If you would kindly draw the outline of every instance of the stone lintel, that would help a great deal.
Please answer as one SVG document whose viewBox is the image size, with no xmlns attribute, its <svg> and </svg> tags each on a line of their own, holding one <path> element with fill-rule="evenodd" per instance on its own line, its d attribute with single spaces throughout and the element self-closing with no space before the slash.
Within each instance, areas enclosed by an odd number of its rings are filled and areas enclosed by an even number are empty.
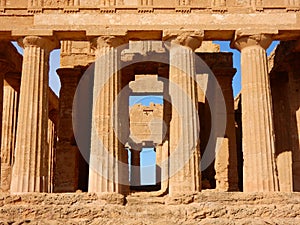
<svg viewBox="0 0 300 225">
<path fill-rule="evenodd" d="M 109 29 L 105 29 L 100 27 L 101 28 L 94 28 L 96 27 L 91 28 L 87 27 L 85 30 L 87 39 L 92 41 L 93 39 L 98 37 L 101 36 L 120 36 L 118 37 L 126 36 L 128 32 L 128 29 L 118 28 Z"/>
<path fill-rule="evenodd" d="M 26 36 L 36 36 L 52 38 L 54 34 L 54 31 L 51 29 L 18 29 L 14 30 L 14 28 L 11 32 L 11 35 L 18 38 Z"/>
</svg>

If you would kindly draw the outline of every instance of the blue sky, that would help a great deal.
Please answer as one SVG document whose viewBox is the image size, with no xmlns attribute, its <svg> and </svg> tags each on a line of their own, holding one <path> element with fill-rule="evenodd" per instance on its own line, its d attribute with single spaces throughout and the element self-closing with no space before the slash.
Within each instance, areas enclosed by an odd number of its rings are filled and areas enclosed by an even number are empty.
<svg viewBox="0 0 300 225">
<path fill-rule="evenodd" d="M 152 148 L 148 148 L 142 150 L 141 157 L 141 183 L 144 185 L 151 184 L 155 184 L 155 153 Z M 234 77 L 233 81 L 233 85 L 234 97 L 240 92 L 241 88 L 241 82 L 240 59 L 240 52 L 236 50 L 230 48 L 230 41 L 216 41 L 213 43 L 219 44 L 222 52 L 233 52 L 233 66 L 238 70 Z M 60 83 L 59 78 L 56 73 L 56 69 L 58 69 L 60 64 L 60 50 L 55 50 L 51 52 L 50 58 L 49 85 L 57 95 L 59 95 Z M 150 102 L 161 104 L 163 104 L 163 100 L 162 96 L 130 96 L 130 106 L 135 104 L 140 103 L 144 105 L 149 106 Z M 271 46 L 267 50 L 267 54 L 269 55 L 279 42 L 278 41 L 274 41 Z M 20 53 L 23 54 L 22 49 L 14 43 Z"/>
</svg>

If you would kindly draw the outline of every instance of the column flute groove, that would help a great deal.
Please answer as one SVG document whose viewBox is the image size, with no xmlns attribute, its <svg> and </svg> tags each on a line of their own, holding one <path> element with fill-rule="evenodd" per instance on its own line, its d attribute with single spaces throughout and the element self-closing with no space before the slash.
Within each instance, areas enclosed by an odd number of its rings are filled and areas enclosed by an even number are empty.
<svg viewBox="0 0 300 225">
<path fill-rule="evenodd" d="M 194 56 L 193 50 L 200 46 L 202 41 L 203 33 L 198 31 L 196 32 L 185 32 L 178 34 L 170 32 L 165 32 L 165 40 L 170 41 L 170 72 L 169 77 L 170 83 L 170 87 L 169 87 L 172 105 L 172 118 L 170 124 L 170 167 L 169 192 L 171 195 L 190 192 L 196 192 L 201 190 L 200 177 L 199 165 L 196 165 L 200 156 L 198 141 L 196 139 L 198 132 L 197 126 L 198 100 L 196 96 L 195 79 L 196 74 Z M 174 107 L 181 105 L 180 110 Z M 179 90 L 174 86 L 178 86 Z"/>
<path fill-rule="evenodd" d="M 89 186 L 89 192 L 112 192 L 123 193 L 125 192 L 124 185 L 120 180 L 124 181 L 123 173 L 119 167 L 119 163 L 121 163 L 122 154 L 126 154 L 122 144 L 118 139 L 117 135 L 119 128 L 118 117 L 118 106 L 117 97 L 120 90 L 121 84 L 119 68 L 119 51 L 115 48 L 124 43 L 124 39 L 120 37 L 110 36 L 102 36 L 93 40 L 93 45 L 96 50 L 97 59 L 95 65 L 93 100 L 94 105 L 92 115 L 92 129 L 90 169 Z M 100 87 L 103 85 L 102 90 Z"/>
<path fill-rule="evenodd" d="M 56 45 L 48 39 L 34 36 L 28 36 L 19 41 L 20 45 L 24 48 L 23 69 L 22 73 L 20 94 L 19 113 L 20 116 L 18 120 L 17 131 L 15 157 L 15 162 L 13 166 L 11 186 L 11 193 L 34 192 L 46 192 L 48 188 L 44 188 L 41 181 L 47 179 L 45 164 L 47 160 L 42 157 L 47 145 L 48 98 L 48 70 L 49 56 L 50 52 Z"/>
<path fill-rule="evenodd" d="M 243 99 L 242 103 L 243 139 L 244 165 L 244 192 L 259 192 L 278 191 L 278 179 L 276 174 L 275 153 L 274 130 L 272 104 L 270 89 L 270 83 L 267 68 L 266 49 L 272 42 L 271 35 L 255 34 L 257 35 L 240 35 L 238 32 L 232 46 L 241 51 L 242 83 L 242 93 Z"/>
</svg>

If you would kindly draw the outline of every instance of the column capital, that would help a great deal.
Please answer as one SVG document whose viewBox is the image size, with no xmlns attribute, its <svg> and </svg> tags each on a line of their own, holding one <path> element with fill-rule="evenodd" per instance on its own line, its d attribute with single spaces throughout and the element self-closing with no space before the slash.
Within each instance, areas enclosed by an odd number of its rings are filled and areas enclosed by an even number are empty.
<svg viewBox="0 0 300 225">
<path fill-rule="evenodd" d="M 237 32 L 235 35 L 235 36 L 231 43 L 231 47 L 234 48 L 238 49 L 240 51 L 247 47 L 254 46 L 259 46 L 266 50 L 269 47 L 273 40 L 271 34 L 244 34 Z"/>
<path fill-rule="evenodd" d="M 216 68 L 212 68 L 212 71 L 217 78 L 225 78 L 231 80 L 232 80 L 237 71 L 237 69 L 228 67 L 229 68 L 224 67 L 226 68 L 218 67 L 214 67 Z"/>
<path fill-rule="evenodd" d="M 54 49 L 59 45 L 59 43 L 58 41 L 54 41 L 44 37 L 34 36 L 27 36 L 23 38 L 20 38 L 18 41 L 19 47 L 20 45 L 23 49 L 24 48 L 32 46 L 37 46 L 50 52 Z"/>
<path fill-rule="evenodd" d="M 77 68 L 58 68 L 56 71 L 59 77 L 61 82 L 68 82 L 66 81 L 74 82 L 74 80 L 76 80 L 80 79 L 83 74 L 83 68 L 79 68 L 75 67 Z"/>
<path fill-rule="evenodd" d="M 187 30 L 179 31 L 165 30 L 163 33 L 163 41 L 168 41 L 175 44 L 184 46 L 192 49 L 193 51 L 199 47 L 200 47 L 204 37 L 204 32 L 201 30 L 191 31 Z"/>
<path fill-rule="evenodd" d="M 129 41 L 124 37 L 126 36 L 116 36 L 110 35 L 112 36 L 100 36 L 95 38 L 91 40 L 91 46 L 93 49 L 97 49 L 105 47 L 110 47 L 115 48 L 122 45 L 123 44 L 127 43 Z"/>
</svg>

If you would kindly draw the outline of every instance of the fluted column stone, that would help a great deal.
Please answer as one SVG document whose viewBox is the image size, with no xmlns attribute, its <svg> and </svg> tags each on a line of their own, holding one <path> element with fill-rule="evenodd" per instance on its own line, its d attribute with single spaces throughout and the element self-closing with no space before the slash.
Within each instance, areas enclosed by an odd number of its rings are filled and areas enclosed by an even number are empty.
<svg viewBox="0 0 300 225">
<path fill-rule="evenodd" d="M 123 44 L 125 40 L 121 37 L 111 36 L 102 36 L 93 40 L 93 45 L 96 51 L 97 59 L 95 65 L 93 99 L 92 122 L 91 146 L 89 179 L 89 192 L 113 192 L 125 194 L 128 186 L 128 166 L 125 160 L 124 154 L 127 154 L 122 143 L 118 139 L 117 134 L 120 134 L 120 120 L 118 117 L 119 111 L 118 94 L 121 89 L 120 70 L 118 72 L 120 60 L 120 51 L 116 48 Z"/>
<path fill-rule="evenodd" d="M 48 169 L 47 166 L 48 160 L 42 156 L 47 155 L 47 138 L 48 116 L 48 89 L 49 55 L 51 50 L 55 48 L 55 43 L 45 38 L 34 36 L 29 36 L 20 40 L 20 44 L 24 49 L 23 63 L 18 114 L 17 132 L 15 154 L 15 161 L 13 166 L 11 186 L 11 193 L 34 192 L 47 192 Z"/>
<path fill-rule="evenodd" d="M 1 191 L 9 191 L 11 182 L 11 177 L 13 161 L 14 155 L 13 157 L 15 147 L 17 119 L 18 101 L 18 92 L 5 81 L 4 82 L 4 88 L 3 97 L 4 101 L 3 108 L 2 134 L 1 143 Z"/>
<path fill-rule="evenodd" d="M 170 123 L 170 162 L 169 194 L 173 195 L 177 194 L 181 194 L 189 192 L 196 192 L 201 190 L 201 178 L 199 166 L 200 154 L 200 149 L 198 136 L 199 128 L 197 127 L 198 123 L 198 104 L 195 80 L 196 73 L 195 68 L 195 60 L 193 51 L 201 45 L 203 34 L 202 32 L 184 32 L 181 34 L 177 35 L 166 33 L 165 40 L 170 41 L 170 69 L 169 76 L 170 84 L 169 88 L 172 106 L 172 115 Z M 181 106 L 180 110 L 174 106 Z"/>
<path fill-rule="evenodd" d="M 7 106 L 9 105 L 4 105 L 4 103 L 8 103 L 9 99 L 5 102 L 2 100 L 7 98 L 7 88 L 4 88 L 4 78 L 7 74 L 7 73 L 11 71 L 12 67 L 9 62 L 4 61 L 0 61 L 0 131 L 1 153 L 1 175 L 0 184 L 1 190 L 5 191 L 9 191 L 11 172 L 11 146 L 7 146 L 7 141 L 11 140 L 6 136 L 8 127 L 6 127 L 10 125 L 9 117 L 7 114 Z M 5 81 L 5 86 L 7 86 L 7 84 Z M 5 92 L 3 91 L 6 90 Z"/>
<path fill-rule="evenodd" d="M 278 190 L 278 181 L 276 176 L 275 159 L 274 127 L 273 122 L 272 101 L 270 91 L 270 83 L 268 73 L 267 64 L 266 49 L 272 42 L 271 35 L 257 35 L 237 36 L 233 44 L 234 47 L 241 51 L 242 88 L 242 94 L 243 98 L 242 102 L 243 142 L 244 170 L 243 181 L 244 192 L 266 192 Z"/>
</svg>

